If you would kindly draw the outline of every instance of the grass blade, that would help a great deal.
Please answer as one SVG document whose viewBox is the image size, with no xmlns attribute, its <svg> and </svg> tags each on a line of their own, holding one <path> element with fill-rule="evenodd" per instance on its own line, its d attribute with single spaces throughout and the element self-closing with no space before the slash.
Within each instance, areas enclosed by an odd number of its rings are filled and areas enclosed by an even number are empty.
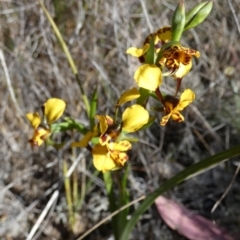
<svg viewBox="0 0 240 240">
<path fill-rule="evenodd" d="M 196 163 L 182 171 L 170 179 L 168 180 L 161 186 L 149 195 L 143 202 L 140 206 L 134 213 L 128 223 L 127 223 L 125 228 L 122 233 L 120 240 L 124 240 L 129 239 L 129 236 L 132 230 L 137 222 L 139 218 L 154 202 L 156 198 L 165 192 L 169 190 L 180 183 L 190 178 L 208 170 L 214 167 L 218 164 L 230 158 L 240 155 L 240 145 L 238 145 L 230 149 L 224 151 L 213 156 L 207 158 L 197 163 Z"/>
</svg>

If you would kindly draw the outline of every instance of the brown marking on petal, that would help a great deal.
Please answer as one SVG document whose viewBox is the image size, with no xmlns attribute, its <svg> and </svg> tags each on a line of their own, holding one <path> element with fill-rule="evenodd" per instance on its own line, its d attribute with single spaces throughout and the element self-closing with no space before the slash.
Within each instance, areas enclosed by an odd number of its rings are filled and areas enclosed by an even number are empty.
<svg viewBox="0 0 240 240">
<path fill-rule="evenodd" d="M 157 31 L 148 35 L 145 39 L 143 43 L 143 46 L 148 43 L 150 44 L 151 41 L 153 37 L 154 39 L 154 47 L 156 51 L 160 49 L 161 49 L 162 45 L 169 41 L 170 39 L 165 40 L 164 38 L 164 34 L 171 31 L 171 27 L 164 27 L 157 30 Z M 144 63 L 145 61 L 145 56 L 146 54 L 143 55 L 138 58 L 141 63 Z"/>
<path fill-rule="evenodd" d="M 164 106 L 166 109 L 168 113 L 169 113 L 178 105 L 180 101 L 179 99 L 175 97 L 170 95 L 166 95 L 165 98 L 165 102 Z"/>
<path fill-rule="evenodd" d="M 192 60 L 192 56 L 199 57 L 200 55 L 200 53 L 198 51 L 188 48 L 180 46 L 170 46 L 164 50 L 162 59 L 160 59 L 159 64 L 163 66 L 164 64 L 168 70 L 169 70 L 171 75 L 175 73 L 179 68 L 181 63 L 184 65 L 188 65 L 190 64 Z M 178 93 L 178 88 L 177 91 Z"/>
<path fill-rule="evenodd" d="M 111 139 L 110 140 L 108 134 L 103 134 L 100 138 L 99 136 L 99 140 L 102 140 L 100 141 L 101 145 L 104 145 L 108 143 Z"/>
<path fill-rule="evenodd" d="M 191 56 L 194 56 L 198 58 L 199 56 L 200 58 L 200 53 L 197 51 L 196 50 L 185 47 L 179 46 L 179 51 L 181 51 Z"/>
<path fill-rule="evenodd" d="M 111 138 L 115 140 L 120 134 L 122 130 L 122 122 L 121 124 L 115 123 L 117 124 L 113 124 L 109 126 L 106 132 L 106 134 L 110 136 Z"/>
<path fill-rule="evenodd" d="M 175 53 L 174 51 L 173 57 L 176 61 L 180 62 L 185 65 L 187 65 L 191 62 L 192 56 L 185 53 L 181 51 L 176 51 Z"/>
<path fill-rule="evenodd" d="M 176 59 L 170 58 L 166 61 L 165 65 L 171 72 L 171 74 L 173 74 L 177 71 L 179 67 L 179 63 Z"/>
<path fill-rule="evenodd" d="M 140 63 L 145 63 L 145 56 L 141 56 L 139 57 L 138 58 Z"/>
<path fill-rule="evenodd" d="M 150 42 L 153 37 L 155 38 L 155 33 L 152 33 L 150 34 L 146 37 L 144 42 L 143 45 L 143 47 L 146 43 L 150 43 Z"/>
<path fill-rule="evenodd" d="M 182 122 L 183 121 L 183 117 L 182 116 L 179 112 L 175 112 L 174 115 L 176 116 L 177 114 L 177 118 L 173 120 L 176 122 Z"/>
<path fill-rule="evenodd" d="M 167 42 L 168 41 L 164 41 L 163 39 L 163 35 L 167 32 L 170 32 L 171 31 L 171 27 L 163 27 L 165 28 L 161 28 L 155 33 L 158 38 L 161 39 L 163 44 Z"/>
<path fill-rule="evenodd" d="M 117 164 L 121 166 L 122 167 L 123 167 L 125 163 L 128 159 L 129 158 L 127 154 L 124 153 L 124 157 L 120 156 L 121 152 L 120 154 L 119 152 L 118 157 L 116 160 Z"/>
</svg>

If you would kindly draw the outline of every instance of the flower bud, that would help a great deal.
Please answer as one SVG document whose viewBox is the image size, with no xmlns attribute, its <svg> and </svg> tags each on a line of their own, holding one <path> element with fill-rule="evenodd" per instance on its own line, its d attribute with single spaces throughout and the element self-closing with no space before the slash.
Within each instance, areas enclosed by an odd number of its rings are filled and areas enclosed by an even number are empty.
<svg viewBox="0 0 240 240">
<path fill-rule="evenodd" d="M 182 34 L 184 29 L 185 23 L 185 8 L 184 1 L 182 0 L 180 0 L 180 2 L 177 7 L 173 15 L 172 20 L 172 41 L 180 41 L 181 37 Z"/>
<path fill-rule="evenodd" d="M 192 9 L 186 14 L 186 18 L 184 31 L 195 27 L 204 21 L 211 11 L 213 3 L 211 2 L 213 1 L 208 1 L 203 3 L 202 3 L 196 6 Z"/>
</svg>

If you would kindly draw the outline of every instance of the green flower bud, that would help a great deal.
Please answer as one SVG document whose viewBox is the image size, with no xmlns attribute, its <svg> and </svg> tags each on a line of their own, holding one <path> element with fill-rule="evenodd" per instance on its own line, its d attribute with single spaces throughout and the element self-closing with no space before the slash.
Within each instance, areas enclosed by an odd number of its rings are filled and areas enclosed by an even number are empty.
<svg viewBox="0 0 240 240">
<path fill-rule="evenodd" d="M 196 6 L 192 9 L 186 14 L 185 26 L 184 31 L 195 27 L 204 21 L 211 11 L 213 3 L 212 1 L 209 1 L 202 3 Z"/>
<path fill-rule="evenodd" d="M 177 7 L 175 11 L 174 12 L 172 19 L 172 41 L 180 41 L 181 37 L 182 34 L 185 26 L 185 8 L 184 1 L 182 0 L 180 0 L 180 2 Z"/>
</svg>

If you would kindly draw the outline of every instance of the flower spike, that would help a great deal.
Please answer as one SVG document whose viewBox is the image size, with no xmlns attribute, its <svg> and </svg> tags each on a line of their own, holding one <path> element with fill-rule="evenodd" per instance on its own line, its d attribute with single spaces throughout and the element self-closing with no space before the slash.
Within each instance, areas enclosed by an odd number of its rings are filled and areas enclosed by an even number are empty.
<svg viewBox="0 0 240 240">
<path fill-rule="evenodd" d="M 31 125 L 34 130 L 33 136 L 29 141 L 32 147 L 37 147 L 43 144 L 43 143 L 51 134 L 50 125 L 61 117 L 65 109 L 66 105 L 66 104 L 63 100 L 55 98 L 51 98 L 46 101 L 43 105 L 43 118 L 47 120 L 47 123 L 43 122 L 41 118 L 39 114 L 40 113 L 34 112 L 36 113 L 30 113 L 26 114 L 26 117 L 29 121 Z"/>
</svg>

